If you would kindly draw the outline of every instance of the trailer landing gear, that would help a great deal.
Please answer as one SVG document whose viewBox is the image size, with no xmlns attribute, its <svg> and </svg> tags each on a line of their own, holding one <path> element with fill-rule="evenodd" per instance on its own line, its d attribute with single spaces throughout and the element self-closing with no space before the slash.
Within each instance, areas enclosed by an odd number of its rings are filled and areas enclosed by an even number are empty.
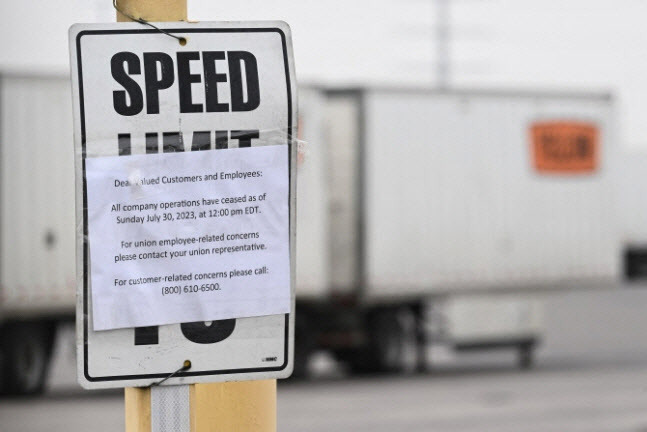
<svg viewBox="0 0 647 432">
<path fill-rule="evenodd" d="M 19 395 L 36 394 L 42 392 L 46 379 L 55 333 L 55 326 L 49 323 L 41 322 L 15 322 L 6 325 L 0 329 L 0 394 Z"/>
<path fill-rule="evenodd" d="M 348 362 L 352 371 L 358 373 L 401 373 L 414 371 L 417 365 L 416 348 L 416 319 L 410 308 L 402 307 L 398 308 L 379 309 L 372 311 L 367 318 L 367 334 L 368 340 L 366 345 L 343 355 L 343 359 Z"/>
</svg>

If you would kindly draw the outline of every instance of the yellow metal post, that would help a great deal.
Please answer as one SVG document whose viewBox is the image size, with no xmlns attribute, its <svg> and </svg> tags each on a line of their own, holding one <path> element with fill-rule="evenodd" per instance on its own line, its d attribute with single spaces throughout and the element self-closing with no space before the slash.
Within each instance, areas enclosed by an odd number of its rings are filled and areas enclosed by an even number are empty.
<svg viewBox="0 0 647 432">
<path fill-rule="evenodd" d="M 276 431 L 276 380 L 265 380 L 261 381 L 249 381 L 192 385 L 190 391 L 191 419 L 191 431 L 196 432 L 265 432 Z"/>
<path fill-rule="evenodd" d="M 276 380 L 204 384 L 190 385 L 190 415 L 192 432 L 276 432 Z M 116 4 L 119 10 L 130 16 L 154 22 L 187 20 L 187 0 L 117 0 Z M 149 388 L 125 388 L 125 422 L 126 432 L 151 432 L 151 394 Z M 123 22 L 132 20 L 117 10 L 117 21 Z"/>
<path fill-rule="evenodd" d="M 118 11 L 122 11 L 126 14 L 137 18 L 141 18 L 147 21 L 159 22 L 166 21 L 187 21 L 187 0 L 118 0 L 116 2 L 118 9 L 116 18 L 118 22 L 124 22 L 131 21 L 128 17 Z"/>
<path fill-rule="evenodd" d="M 149 388 L 125 388 L 125 428 L 126 432 L 151 432 L 151 392 Z"/>
</svg>

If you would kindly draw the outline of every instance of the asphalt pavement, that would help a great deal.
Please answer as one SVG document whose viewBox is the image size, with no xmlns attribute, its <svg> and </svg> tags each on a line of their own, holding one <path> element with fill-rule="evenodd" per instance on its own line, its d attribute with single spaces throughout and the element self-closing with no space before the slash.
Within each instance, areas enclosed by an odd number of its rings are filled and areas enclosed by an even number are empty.
<svg viewBox="0 0 647 432">
<path fill-rule="evenodd" d="M 442 360 L 430 358 L 431 372 L 398 376 L 351 377 L 326 354 L 319 354 L 312 364 L 316 377 L 305 381 L 279 383 L 278 400 L 279 431 L 286 432 L 352 431 L 453 431 L 470 432 L 474 431 L 647 432 L 647 288 L 627 287 L 618 290 L 594 292 L 579 292 L 546 296 L 544 342 L 540 350 L 536 367 L 529 371 L 516 370 L 514 353 L 445 356 Z M 37 398 L 0 399 L 0 432 L 61 431 L 123 431 L 123 397 L 121 391 L 84 392 L 75 384 L 74 367 L 73 328 L 66 327 L 60 330 L 62 337 L 56 348 L 56 356 L 47 394 Z"/>
</svg>

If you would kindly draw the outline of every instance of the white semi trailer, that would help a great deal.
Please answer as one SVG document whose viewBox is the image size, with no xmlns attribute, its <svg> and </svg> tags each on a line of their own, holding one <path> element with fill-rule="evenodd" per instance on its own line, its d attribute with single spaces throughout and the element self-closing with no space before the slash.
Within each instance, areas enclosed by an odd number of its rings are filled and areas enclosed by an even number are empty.
<svg viewBox="0 0 647 432">
<path fill-rule="evenodd" d="M 310 348 L 328 347 L 355 370 L 400 370 L 409 366 L 407 344 L 417 340 L 421 362 L 430 320 L 439 335 L 458 349 L 497 347 L 518 347 L 520 364 L 528 367 L 541 327 L 541 306 L 528 295 L 542 291 L 616 286 L 621 270 L 621 249 L 615 205 L 614 176 L 618 172 L 613 103 L 608 94 L 470 91 L 442 91 L 376 88 L 329 90 L 314 87 L 300 92 L 300 113 L 303 139 L 307 140 L 299 173 L 298 199 L 297 336 L 297 372 L 305 363 Z"/>
<path fill-rule="evenodd" d="M 42 389 L 58 321 L 73 320 L 76 287 L 75 256 L 74 162 L 72 132 L 72 112 L 69 79 L 63 75 L 59 77 L 4 73 L 0 77 L 0 364 L 0 391 L 15 393 L 33 393 Z"/>
<path fill-rule="evenodd" d="M 634 150 L 622 153 L 622 170 L 618 173 L 617 192 L 618 198 L 620 223 L 622 227 L 621 237 L 623 242 L 624 272 L 627 280 L 631 282 L 644 282 L 647 278 L 647 152 Z"/>
<path fill-rule="evenodd" d="M 434 92 L 422 90 L 357 89 L 344 91 L 304 88 L 300 95 L 302 137 L 305 142 L 298 168 L 296 372 L 304 372 L 309 353 L 318 348 L 329 349 L 357 371 L 395 371 L 407 368 L 413 357 L 406 347 L 426 345 L 428 306 L 443 305 L 448 312 L 445 329 L 457 347 L 517 346 L 527 364 L 539 330 L 537 307 L 517 293 L 605 286 L 619 277 L 620 248 L 613 208 L 612 172 L 616 169 L 612 102 L 607 95 L 466 92 Z M 74 195 L 71 97 L 68 78 L 6 73 L 0 75 L 0 333 L 0 392 L 31 393 L 42 389 L 57 322 L 74 318 L 75 291 L 74 246 Z M 533 166 L 528 128 L 539 121 L 581 121 L 597 128 L 595 169 L 577 173 L 540 172 Z"/>
</svg>

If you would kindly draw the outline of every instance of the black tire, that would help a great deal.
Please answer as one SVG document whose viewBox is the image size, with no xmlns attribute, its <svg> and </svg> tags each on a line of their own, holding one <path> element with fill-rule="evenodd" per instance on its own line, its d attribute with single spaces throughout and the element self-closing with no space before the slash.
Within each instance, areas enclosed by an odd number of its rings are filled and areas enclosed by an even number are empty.
<svg viewBox="0 0 647 432">
<path fill-rule="evenodd" d="M 400 308 L 386 309 L 375 311 L 368 316 L 367 327 L 369 341 L 368 345 L 362 349 L 356 351 L 347 357 L 353 372 L 360 373 L 401 373 L 415 370 L 416 364 L 416 335 L 415 318 L 412 311 L 408 308 Z"/>
<path fill-rule="evenodd" d="M 313 335 L 310 329 L 307 316 L 299 313 L 295 318 L 295 331 L 294 364 L 292 377 L 296 379 L 301 379 L 307 377 L 308 373 L 308 367 L 310 355 L 314 349 L 314 344 Z"/>
<path fill-rule="evenodd" d="M 523 370 L 527 370 L 532 368 L 534 364 L 534 343 L 521 343 L 518 348 L 518 360 L 517 360 L 519 368 Z"/>
<path fill-rule="evenodd" d="M 38 394 L 42 392 L 45 385 L 53 344 L 55 329 L 53 325 L 46 323 L 14 323 L 6 326 L 0 331 L 0 348 L 1 352 L 0 371 L 0 393 L 12 395 L 23 395 Z"/>
</svg>

